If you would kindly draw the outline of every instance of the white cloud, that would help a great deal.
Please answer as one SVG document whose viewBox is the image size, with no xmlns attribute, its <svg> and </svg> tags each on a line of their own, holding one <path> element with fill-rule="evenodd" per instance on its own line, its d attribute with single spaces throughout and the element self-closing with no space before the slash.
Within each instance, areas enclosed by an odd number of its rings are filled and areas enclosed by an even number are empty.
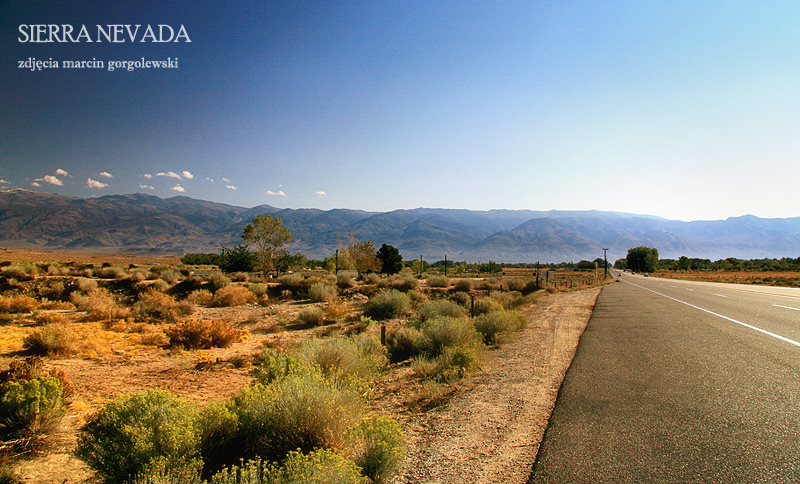
<svg viewBox="0 0 800 484">
<path fill-rule="evenodd" d="M 232 190 L 237 190 L 237 187 L 232 185 L 226 185 L 225 188 Z"/>
<path fill-rule="evenodd" d="M 11 183 L 3 179 L 0 179 L 0 184 L 9 184 Z"/>
<path fill-rule="evenodd" d="M 186 191 L 185 190 L 180 184 L 178 184 L 171 188 L 171 190 L 182 193 Z"/>
<path fill-rule="evenodd" d="M 89 188 L 94 188 L 101 189 L 109 186 L 108 185 L 108 184 L 98 181 L 95 180 L 91 178 L 88 178 L 86 183 Z"/>
<path fill-rule="evenodd" d="M 328 194 L 324 191 L 316 191 L 315 194 L 318 195 L 322 196 L 326 196 Z"/>
<path fill-rule="evenodd" d="M 222 180 L 222 181 L 226 183 L 230 183 L 230 180 L 227 178 L 224 177 L 220 179 Z"/>
<path fill-rule="evenodd" d="M 57 175 L 65 176 L 69 176 L 68 172 L 67 171 L 60 168 L 55 171 L 56 176 Z"/>
<path fill-rule="evenodd" d="M 44 181 L 48 183 L 54 185 L 61 186 L 64 184 L 61 180 L 54 176 L 50 175 L 47 175 L 42 178 L 36 179 L 38 181 Z"/>
<path fill-rule="evenodd" d="M 155 190 L 155 189 L 153 186 L 144 184 L 140 184 L 139 187 L 140 189 L 144 189 Z"/>
<path fill-rule="evenodd" d="M 278 196 L 287 197 L 287 195 L 281 190 L 275 192 L 271 190 L 267 190 L 266 193 L 267 195 L 274 196 Z"/>
<path fill-rule="evenodd" d="M 167 171 L 169 172 L 162 172 L 156 173 L 156 176 L 169 177 L 178 179 L 182 179 L 181 175 L 178 174 L 172 171 Z"/>
<path fill-rule="evenodd" d="M 31 186 L 37 187 L 41 187 L 41 184 L 35 181 L 31 183 Z"/>
<path fill-rule="evenodd" d="M 194 177 L 194 175 L 190 172 L 185 170 L 180 173 L 187 179 L 193 179 Z"/>
<path fill-rule="evenodd" d="M 214 179 L 209 177 L 205 177 L 206 180 L 212 183 L 214 183 Z"/>
<path fill-rule="evenodd" d="M 152 179 L 153 177 L 153 175 L 148 173 L 144 173 L 146 174 L 141 175 L 147 179 Z"/>
<path fill-rule="evenodd" d="M 102 172 L 100 172 L 99 175 L 105 177 L 110 178 L 114 178 L 114 177 L 111 173 L 104 171 Z"/>
</svg>

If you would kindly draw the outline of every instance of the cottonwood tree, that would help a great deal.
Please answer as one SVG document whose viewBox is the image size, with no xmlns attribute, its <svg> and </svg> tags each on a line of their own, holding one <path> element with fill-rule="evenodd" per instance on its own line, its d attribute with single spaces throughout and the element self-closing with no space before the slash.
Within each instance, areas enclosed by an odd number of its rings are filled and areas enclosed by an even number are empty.
<svg viewBox="0 0 800 484">
<path fill-rule="evenodd" d="M 626 261 L 629 269 L 636 272 L 653 272 L 657 270 L 659 258 L 657 249 L 641 246 L 639 246 L 628 250 Z"/>
<path fill-rule="evenodd" d="M 355 237 L 351 237 L 349 245 L 344 250 L 346 259 L 350 259 L 354 269 L 358 272 L 359 276 L 371 270 L 378 270 L 380 267 L 380 262 L 377 256 L 376 250 L 372 241 L 358 241 Z"/>
<path fill-rule="evenodd" d="M 257 268 L 265 274 L 276 268 L 278 260 L 285 255 L 287 251 L 282 247 L 292 241 L 292 235 L 289 229 L 283 226 L 282 219 L 268 214 L 259 214 L 252 222 L 244 227 L 244 232 L 242 236 L 248 246 L 253 248 L 257 261 Z"/>
</svg>

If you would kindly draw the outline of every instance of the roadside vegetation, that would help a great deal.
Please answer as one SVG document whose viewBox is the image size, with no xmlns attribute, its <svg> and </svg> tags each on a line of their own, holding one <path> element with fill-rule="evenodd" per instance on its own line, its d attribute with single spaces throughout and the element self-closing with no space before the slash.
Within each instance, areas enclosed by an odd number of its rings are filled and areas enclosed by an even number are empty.
<svg viewBox="0 0 800 484">
<path fill-rule="evenodd" d="M 8 483 L 23 479 L 16 472 L 22 462 L 51 452 L 47 442 L 66 442 L 100 482 L 161 483 L 326 482 L 389 482 L 401 467 L 406 450 L 399 414 L 412 415 L 442 403 L 479 369 L 490 348 L 509 342 L 528 322 L 519 310 L 532 305 L 549 292 L 585 287 L 598 281 L 586 272 L 566 271 L 545 279 L 527 268 L 489 273 L 418 263 L 421 274 L 403 264 L 395 248 L 351 239 L 334 260 L 312 261 L 277 250 L 256 258 L 247 257 L 247 246 L 225 251 L 216 259 L 195 254 L 178 261 L 111 263 L 48 260 L 4 263 L 0 274 L 0 474 Z M 113 368 L 142 368 L 131 373 L 162 382 L 139 391 L 121 391 Z M 226 378 L 240 383 L 217 394 L 194 394 L 182 379 L 198 381 Z M 104 390 L 102 400 L 82 386 L 73 387 L 72 377 Z M 233 258 L 257 263 L 247 271 L 231 262 Z M 388 403 L 387 392 L 399 397 Z"/>
</svg>

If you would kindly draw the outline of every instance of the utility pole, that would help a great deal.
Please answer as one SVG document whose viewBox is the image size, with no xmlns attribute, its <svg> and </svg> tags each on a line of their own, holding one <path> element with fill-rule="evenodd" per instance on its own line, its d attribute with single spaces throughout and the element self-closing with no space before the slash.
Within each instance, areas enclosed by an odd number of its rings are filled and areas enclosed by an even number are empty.
<svg viewBox="0 0 800 484">
<path fill-rule="evenodd" d="M 444 258 L 444 275 L 446 278 L 447 274 L 447 256 L 445 253 Z"/>
<path fill-rule="evenodd" d="M 336 249 L 335 254 L 335 274 L 338 275 L 339 266 L 338 261 L 338 255 L 339 251 L 340 250 Z"/>
<path fill-rule="evenodd" d="M 608 268 L 607 259 L 607 250 L 610 250 L 607 248 L 602 248 L 602 249 L 604 253 L 604 279 L 608 278 L 607 277 Z"/>
</svg>

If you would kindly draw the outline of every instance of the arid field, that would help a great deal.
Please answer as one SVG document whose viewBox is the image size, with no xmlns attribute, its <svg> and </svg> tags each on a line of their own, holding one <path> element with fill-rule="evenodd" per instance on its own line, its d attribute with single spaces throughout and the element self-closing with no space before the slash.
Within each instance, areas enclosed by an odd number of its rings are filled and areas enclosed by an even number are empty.
<svg viewBox="0 0 800 484">
<path fill-rule="evenodd" d="M 190 437 L 198 448 L 181 452 L 151 449 L 131 465 L 138 483 L 175 467 L 185 472 L 180 482 L 202 482 L 188 474 L 209 477 L 253 456 L 279 462 L 287 450 L 299 448 L 307 455 L 316 449 L 328 449 L 360 478 L 386 483 L 403 472 L 407 482 L 415 481 L 405 464 L 426 440 L 425 416 L 459 395 L 473 391 L 499 348 L 512 344 L 522 332 L 550 332 L 561 314 L 577 303 L 585 325 L 596 292 L 575 303 L 558 297 L 597 285 L 593 273 L 557 273 L 545 291 L 532 272 L 509 271 L 504 275 L 465 274 L 454 277 L 428 271 L 421 280 L 407 270 L 393 276 L 342 271 L 335 275 L 319 270 L 267 278 L 255 273 L 222 274 L 212 266 L 182 266 L 176 258 L 154 258 L 15 250 L 0 251 L 0 325 L 0 382 L 6 406 L 11 394 L 36 400 L 36 411 L 11 409 L 28 417 L 0 427 L 3 437 L 0 482 L 86 482 L 99 477 L 113 483 L 118 455 L 99 455 L 96 446 L 108 445 L 99 429 L 101 412 L 109 412 L 109 404 L 124 405 L 118 397 L 154 389 L 168 390 L 167 397 L 147 393 L 143 405 L 172 405 L 198 417 L 199 436 Z M 290 384 L 320 386 L 336 403 L 315 407 L 313 401 L 303 401 L 301 414 L 287 417 L 292 426 L 309 426 L 280 447 L 272 440 L 255 444 L 246 419 L 270 392 L 289 391 Z M 25 386 L 57 377 L 58 397 Z M 238 416 L 238 423 L 223 425 L 211 418 L 223 406 Z M 364 442 L 380 442 L 384 453 L 377 457 Z M 538 318 L 550 318 L 548 323 L 528 324 Z M 153 428 L 141 428 L 139 436 L 149 435 Z M 273 472 L 289 472 L 275 464 Z M 74 454 L 82 446 L 82 459 Z"/>
</svg>

